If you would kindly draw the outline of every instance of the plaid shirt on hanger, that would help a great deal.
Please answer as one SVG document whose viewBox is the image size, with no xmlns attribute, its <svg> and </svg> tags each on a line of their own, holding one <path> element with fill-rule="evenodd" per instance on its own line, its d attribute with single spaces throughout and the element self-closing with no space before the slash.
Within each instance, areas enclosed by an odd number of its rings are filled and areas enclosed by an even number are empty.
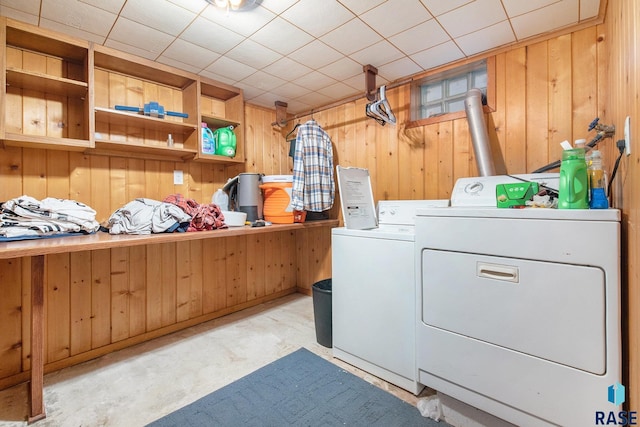
<svg viewBox="0 0 640 427">
<path fill-rule="evenodd" d="M 313 118 L 300 126 L 297 133 L 294 156 L 293 173 L 292 200 L 291 206 L 295 210 L 304 210 L 314 212 L 320 212 L 330 209 L 333 205 L 335 194 L 335 185 L 333 175 L 333 157 L 332 144 L 328 135 Z"/>
</svg>

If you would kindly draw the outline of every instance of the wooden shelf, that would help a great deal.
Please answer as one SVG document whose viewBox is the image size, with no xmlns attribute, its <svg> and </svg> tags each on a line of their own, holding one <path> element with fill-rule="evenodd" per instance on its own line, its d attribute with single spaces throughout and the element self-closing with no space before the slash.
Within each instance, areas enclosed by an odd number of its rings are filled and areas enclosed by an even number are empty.
<svg viewBox="0 0 640 427">
<path fill-rule="evenodd" d="M 184 71 L 178 70 L 165 65 L 141 58 L 100 45 L 96 45 L 94 52 L 95 67 L 124 75 L 134 77 L 175 88 L 185 89 L 196 82 L 197 76 Z"/>
<path fill-rule="evenodd" d="M 88 84 L 85 82 L 64 78 L 52 76 L 41 73 L 28 71 L 9 67 L 7 70 L 7 86 L 17 87 L 21 89 L 25 89 L 43 92 L 49 94 L 79 98 L 84 99 L 88 91 Z"/>
<path fill-rule="evenodd" d="M 213 130 L 224 127 L 228 126 L 232 126 L 235 128 L 241 125 L 239 122 L 230 120 L 223 118 L 215 116 L 203 114 L 201 117 L 201 122 L 206 122 L 209 128 Z"/>
<path fill-rule="evenodd" d="M 240 164 L 244 163 L 244 159 L 242 159 L 237 155 L 233 158 L 225 156 L 219 155 L 215 155 L 199 153 L 193 160 L 198 162 L 221 163 L 236 164 Z"/>
<path fill-rule="evenodd" d="M 47 149 L 80 151 L 95 154 L 179 161 L 194 160 L 225 165 L 244 164 L 244 97 L 241 89 L 154 61 L 16 21 L 4 17 L 0 22 L 0 40 L 4 54 L 0 61 L 0 69 L 6 69 L 6 82 L 0 108 L 5 114 L 0 120 L 4 125 L 0 132 L 3 144 Z M 232 126 L 237 139 L 236 158 L 201 153 L 202 141 L 200 125 L 203 121 L 213 130 Z M 112 108 L 116 104 L 140 106 L 151 101 L 158 102 L 169 110 L 185 112 L 187 118 L 170 117 L 158 118 Z M 52 105 L 65 118 L 64 123 L 53 122 L 47 110 Z M 166 147 L 165 142 L 169 134 L 173 135 L 176 147 Z M 22 61 L 22 56 L 28 54 L 38 60 Z M 48 134 L 39 137 L 40 132 Z"/>
<path fill-rule="evenodd" d="M 87 41 L 77 39 L 45 29 L 11 19 L 7 19 L 6 36 L 6 45 L 35 52 L 40 52 L 53 57 L 62 58 L 68 61 L 82 64 L 86 62 L 88 56 L 89 44 Z"/>
<path fill-rule="evenodd" d="M 121 157 L 123 156 L 157 160 L 174 160 L 183 161 L 192 159 L 196 154 L 196 150 L 186 148 L 161 146 L 159 145 L 152 145 L 134 142 L 129 142 L 102 140 L 95 140 L 95 148 L 86 151 L 88 154 L 111 155 Z"/>
<path fill-rule="evenodd" d="M 163 119 L 132 113 L 107 108 L 95 107 L 96 121 L 108 123 L 112 125 L 136 127 L 147 130 L 157 131 L 163 133 L 181 134 L 188 135 L 197 130 L 198 126 L 194 124 L 190 124 L 167 119 Z"/>
<path fill-rule="evenodd" d="M 246 226 L 195 232 L 179 233 L 161 233 L 146 235 L 113 235 L 103 232 L 98 232 L 94 234 L 41 239 L 15 241 L 9 242 L 0 242 L 0 259 L 5 259 L 52 254 L 126 247 L 198 240 L 214 238 L 221 238 L 270 233 L 274 232 L 302 230 L 321 227 L 332 228 L 338 226 L 339 220 L 331 219 L 327 220 L 309 221 L 304 223 L 282 224 L 276 224 L 264 227 L 254 227 Z"/>
<path fill-rule="evenodd" d="M 88 140 L 33 135 L 28 135 L 17 133 L 6 132 L 3 140 L 5 145 L 10 146 L 14 146 L 34 148 L 40 148 L 71 151 L 83 151 L 88 148 L 92 148 L 92 143 Z"/>
</svg>

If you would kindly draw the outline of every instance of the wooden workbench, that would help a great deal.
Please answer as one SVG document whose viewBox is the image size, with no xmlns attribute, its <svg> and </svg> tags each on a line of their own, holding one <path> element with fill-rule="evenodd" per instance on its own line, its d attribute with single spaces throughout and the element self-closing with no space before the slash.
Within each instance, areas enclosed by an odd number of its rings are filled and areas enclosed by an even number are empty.
<svg viewBox="0 0 640 427">
<path fill-rule="evenodd" d="M 34 422 L 46 416 L 44 402 L 43 384 L 45 360 L 44 353 L 45 335 L 45 256 L 59 254 L 117 248 L 184 242 L 208 239 L 217 239 L 241 236 L 261 235 L 286 231 L 298 232 L 322 228 L 329 229 L 338 225 L 338 220 L 311 221 L 303 224 L 287 224 L 262 227 L 235 227 L 211 231 L 144 235 L 111 235 L 101 232 L 95 234 L 8 242 L 0 242 L 0 259 L 8 259 L 29 257 L 31 261 L 30 271 L 31 301 L 30 327 L 31 345 L 30 396 L 30 407 L 29 422 Z M 312 251 L 317 248 L 312 246 L 308 250 Z M 296 244 L 297 250 L 301 250 L 301 246 Z M 166 334 L 176 329 L 168 329 Z M 326 251 L 326 238 L 323 245 Z"/>
</svg>

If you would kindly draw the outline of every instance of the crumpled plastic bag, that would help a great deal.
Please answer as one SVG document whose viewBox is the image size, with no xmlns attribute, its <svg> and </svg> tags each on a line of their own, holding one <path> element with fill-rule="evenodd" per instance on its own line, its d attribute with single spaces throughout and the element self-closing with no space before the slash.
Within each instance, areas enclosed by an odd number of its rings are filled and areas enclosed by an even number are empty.
<svg viewBox="0 0 640 427">
<path fill-rule="evenodd" d="M 534 195 L 532 200 L 526 202 L 526 206 L 530 207 L 543 208 L 557 208 L 557 204 L 558 202 L 557 198 L 553 197 L 553 198 L 549 195 Z"/>
<path fill-rule="evenodd" d="M 429 418 L 434 420 L 438 422 L 442 419 L 443 415 L 439 397 L 437 395 L 434 395 L 419 399 L 417 402 L 417 407 L 423 417 Z"/>
</svg>

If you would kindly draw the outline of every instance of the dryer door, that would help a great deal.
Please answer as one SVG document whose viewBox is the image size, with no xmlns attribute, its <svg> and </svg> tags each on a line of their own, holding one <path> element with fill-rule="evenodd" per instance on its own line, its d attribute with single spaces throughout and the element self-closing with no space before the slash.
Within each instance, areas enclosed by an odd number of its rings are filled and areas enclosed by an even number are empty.
<svg viewBox="0 0 640 427">
<path fill-rule="evenodd" d="M 421 320 L 424 324 L 532 356 L 600 375 L 606 372 L 605 276 L 602 270 L 594 267 L 490 256 L 448 251 L 422 250 L 423 287 Z"/>
</svg>

